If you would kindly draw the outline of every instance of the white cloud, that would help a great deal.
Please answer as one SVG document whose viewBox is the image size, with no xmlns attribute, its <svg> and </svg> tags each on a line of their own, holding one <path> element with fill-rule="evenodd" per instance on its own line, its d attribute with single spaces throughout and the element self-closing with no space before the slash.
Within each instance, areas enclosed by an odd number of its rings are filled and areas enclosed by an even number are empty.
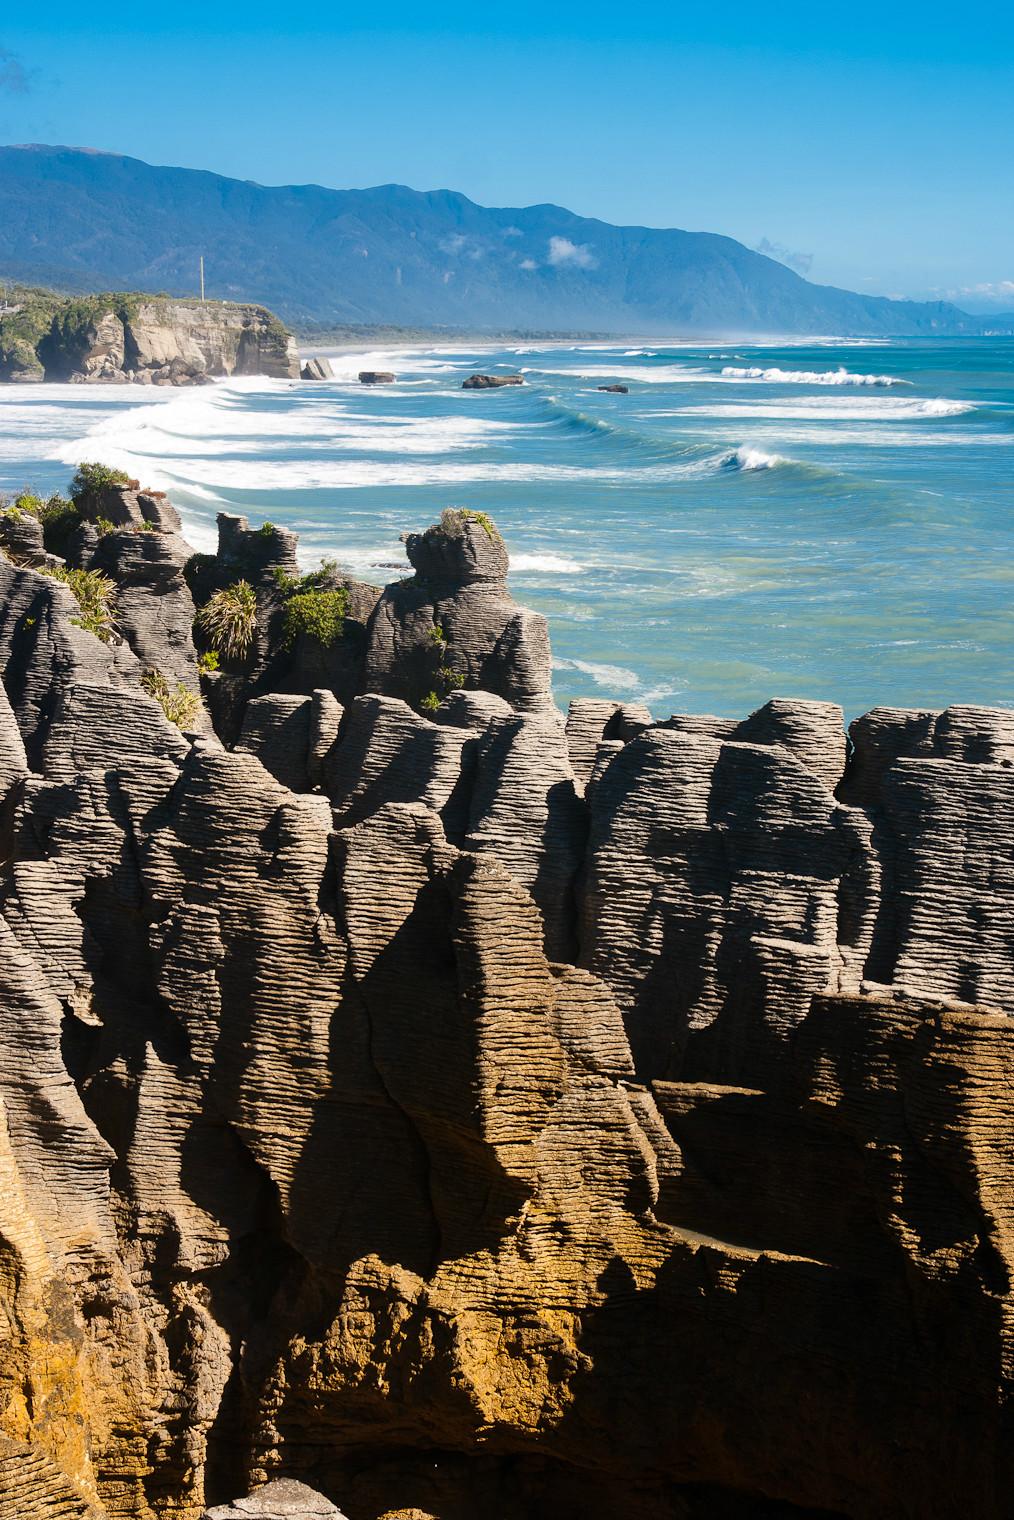
<svg viewBox="0 0 1014 1520">
<path fill-rule="evenodd" d="M 442 239 L 438 246 L 444 252 L 452 255 L 459 254 L 466 246 L 467 240 L 462 234 L 452 234 Z"/>
<path fill-rule="evenodd" d="M 531 271 L 537 269 L 538 265 L 532 258 L 526 258 L 521 261 L 519 266 L 522 270 Z"/>
<path fill-rule="evenodd" d="M 554 236 L 549 239 L 548 248 L 548 262 L 555 267 L 570 266 L 587 269 L 596 267 L 597 261 L 588 245 L 577 245 L 565 237 Z"/>
<path fill-rule="evenodd" d="M 758 253 L 782 263 L 797 273 L 804 277 L 808 275 L 813 263 L 813 253 L 794 252 L 779 244 L 770 241 L 767 237 L 763 237 L 755 249 Z"/>
<path fill-rule="evenodd" d="M 506 238 L 514 238 L 523 237 L 522 229 L 512 225 L 502 229 L 502 236 Z"/>
<path fill-rule="evenodd" d="M 983 282 L 946 292 L 949 299 L 956 300 L 973 298 L 982 301 L 994 302 L 1008 305 L 1014 302 L 1014 280 L 1002 280 L 994 282 Z"/>
</svg>

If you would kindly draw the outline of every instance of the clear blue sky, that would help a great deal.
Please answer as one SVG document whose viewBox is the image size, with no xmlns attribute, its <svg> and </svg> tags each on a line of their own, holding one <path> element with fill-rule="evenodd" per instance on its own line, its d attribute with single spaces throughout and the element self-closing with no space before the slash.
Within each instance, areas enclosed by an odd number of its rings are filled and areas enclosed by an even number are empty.
<svg viewBox="0 0 1014 1520">
<path fill-rule="evenodd" d="M 379 6 L 181 3 L 160 8 L 56 2 L 19 7 L 0 21 L 0 139 L 85 145 L 271 183 L 314 181 L 339 188 L 399 181 L 420 189 L 451 187 L 493 206 L 553 201 L 608 220 L 711 230 L 812 258 L 811 279 L 890 294 L 945 294 L 974 305 L 1014 309 L 1014 6 L 975 1 L 934 11 L 931 4 L 674 3 L 574 0 Z"/>
</svg>

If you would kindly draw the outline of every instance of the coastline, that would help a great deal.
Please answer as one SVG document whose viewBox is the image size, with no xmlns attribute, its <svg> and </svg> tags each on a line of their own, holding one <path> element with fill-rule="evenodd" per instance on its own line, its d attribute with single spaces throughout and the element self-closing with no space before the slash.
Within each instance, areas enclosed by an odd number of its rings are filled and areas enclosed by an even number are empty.
<svg viewBox="0 0 1014 1520">
<path fill-rule="evenodd" d="M 518 595 L 552 622 L 560 699 L 625 692 L 661 717 L 681 704 L 735 718 L 769 694 L 835 697 L 852 717 L 878 701 L 934 709 L 963 698 L 995 706 L 1010 702 L 1002 552 L 1003 523 L 995 488 L 1008 472 L 1012 438 L 1006 394 L 983 366 L 1005 364 L 1006 343 L 986 352 L 978 341 L 925 354 L 922 345 L 757 349 L 627 350 L 620 344 L 559 344 L 529 356 L 490 347 L 453 353 L 422 342 L 400 350 L 337 350 L 333 383 L 233 379 L 197 390 L 88 386 L 9 388 L 0 417 L 0 475 L 8 487 L 62 491 L 81 459 L 105 460 L 169 492 L 183 513 L 188 537 L 202 553 L 214 548 L 218 510 L 294 528 L 303 571 L 336 555 L 360 578 L 380 585 L 405 568 L 400 534 L 417 530 L 447 505 L 469 505 L 503 522 L 515 548 L 510 580 Z M 460 391 L 462 376 L 496 365 L 532 367 L 524 387 L 487 394 Z M 359 386 L 355 376 L 366 366 L 400 372 L 394 387 Z M 861 371 L 894 377 L 890 386 L 853 386 Z M 630 384 L 629 396 L 603 397 L 596 388 L 615 379 Z M 944 594 L 940 615 L 929 625 L 920 609 Z M 836 574 L 826 574 L 827 545 L 835 545 Z"/>
</svg>

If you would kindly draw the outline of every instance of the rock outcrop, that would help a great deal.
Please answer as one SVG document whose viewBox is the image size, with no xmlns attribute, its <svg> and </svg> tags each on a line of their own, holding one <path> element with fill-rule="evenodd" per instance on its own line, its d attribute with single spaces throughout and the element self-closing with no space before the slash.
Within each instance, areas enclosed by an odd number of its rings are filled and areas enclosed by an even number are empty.
<svg viewBox="0 0 1014 1520">
<path fill-rule="evenodd" d="M 359 382 L 364 385 L 387 384 L 396 382 L 396 376 L 393 372 L 379 371 L 361 371 L 358 376 Z"/>
<path fill-rule="evenodd" d="M 305 380 L 311 380 L 320 381 L 334 379 L 334 374 L 329 359 L 318 357 L 312 357 L 303 363 L 300 372 L 300 377 Z"/>
<path fill-rule="evenodd" d="M 505 544 L 489 520 L 460 510 L 406 542 L 414 576 L 379 593 L 329 568 L 301 577 L 293 534 L 223 516 L 217 556 L 190 556 L 163 498 L 160 533 L 126 527 L 154 498 L 128 484 L 88 509 L 69 550 L 114 582 L 114 631 L 104 643 L 86 628 L 72 588 L 28 564 L 0 563 L 0 1507 L 1 1520 L 230 1520 L 234 1517 L 681 1520 L 808 1514 L 864 1520 L 1006 1520 L 1014 1500 L 1014 1118 L 1014 716 L 1002 710 L 874 711 L 845 730 L 833 704 L 775 700 L 742 720 L 651 715 L 614 702 L 574 703 L 566 725 L 551 703 L 546 627 L 509 598 Z M 211 651 L 206 618 L 194 647 L 188 617 L 242 580 L 245 642 Z M 145 676 L 154 659 L 208 710 L 183 730 Z"/>
<path fill-rule="evenodd" d="M 276 317 L 263 306 L 217 301 L 192 301 L 132 294 L 115 294 L 65 299 L 47 292 L 29 291 L 0 316 L 0 381 L 68 381 L 80 383 L 183 385 L 205 383 L 218 376 L 261 375 L 298 379 L 300 371 L 296 342 Z"/>
<path fill-rule="evenodd" d="M 281 1479 L 264 1485 L 245 1498 L 206 1511 L 202 1520 L 346 1520 L 339 1510 L 324 1497 L 304 1484 L 288 1479 Z"/>
</svg>

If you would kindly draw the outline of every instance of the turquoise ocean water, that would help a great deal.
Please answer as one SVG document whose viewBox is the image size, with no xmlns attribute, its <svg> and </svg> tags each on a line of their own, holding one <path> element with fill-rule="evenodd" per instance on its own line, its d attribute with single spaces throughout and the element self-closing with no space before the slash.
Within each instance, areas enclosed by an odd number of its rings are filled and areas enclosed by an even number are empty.
<svg viewBox="0 0 1014 1520">
<path fill-rule="evenodd" d="M 298 529 L 307 565 L 331 555 L 360 577 L 382 583 L 408 572 L 399 534 L 424 527 L 451 504 L 490 512 L 509 541 L 514 595 L 550 618 L 558 698 L 601 693 L 646 702 L 659 715 L 682 709 L 739 716 L 775 694 L 836 699 L 851 717 L 875 704 L 939 707 L 956 701 L 1014 706 L 1014 339 L 848 343 L 826 339 L 775 344 L 638 345 L 420 349 L 331 356 L 340 378 L 321 384 L 253 380 L 182 391 L 50 386 L 5 388 L 0 396 L 0 489 L 64 487 L 79 459 L 101 459 L 171 492 L 198 547 L 213 546 L 215 513 L 224 508 Z M 524 387 L 463 393 L 461 379 L 475 371 L 525 371 Z M 359 368 L 392 368 L 398 383 L 370 389 L 355 383 Z M 597 386 L 627 383 L 629 395 L 604 394 Z"/>
</svg>

